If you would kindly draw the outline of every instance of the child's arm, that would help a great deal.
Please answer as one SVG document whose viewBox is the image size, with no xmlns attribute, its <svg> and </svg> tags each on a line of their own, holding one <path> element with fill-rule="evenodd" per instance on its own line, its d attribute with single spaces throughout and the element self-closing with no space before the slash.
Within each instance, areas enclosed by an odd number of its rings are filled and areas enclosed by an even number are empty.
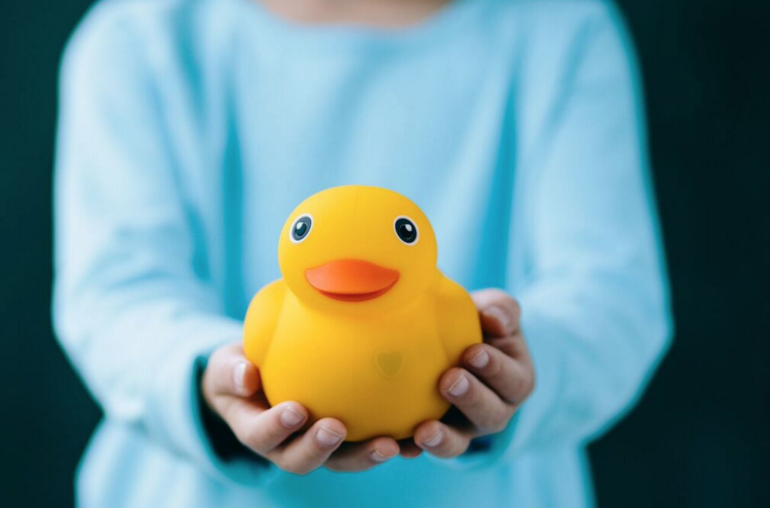
<svg viewBox="0 0 770 508">
<path fill-rule="evenodd" d="M 150 56 L 151 43 L 139 39 L 131 20 L 112 3 L 113 10 L 101 5 L 88 16 L 68 46 L 63 63 L 56 168 L 56 267 L 54 318 L 59 340 L 108 418 L 128 424 L 215 474 L 222 473 L 250 485 L 265 477 L 265 466 L 254 460 L 226 464 L 213 453 L 201 424 L 197 377 L 206 357 L 220 344 L 241 339 L 243 323 L 228 316 L 216 285 L 205 273 L 200 243 L 176 173 L 180 161 L 170 140 L 178 125 L 170 125 L 166 105 L 160 102 L 156 63 Z"/>
<path fill-rule="evenodd" d="M 398 443 L 386 437 L 353 446 L 340 446 L 346 431 L 341 422 L 323 419 L 288 446 L 278 446 L 302 427 L 308 413 L 299 404 L 288 402 L 271 409 L 250 399 L 258 399 L 258 371 L 244 359 L 239 345 L 243 336 L 243 323 L 230 317 L 240 310 L 225 308 L 220 281 L 208 273 L 204 240 L 177 172 L 188 158 L 172 141 L 188 126 L 179 118 L 168 116 L 169 104 L 161 100 L 161 88 L 168 83 L 158 75 L 167 72 L 148 41 L 140 40 L 140 31 L 118 11 L 97 7 L 81 26 L 67 50 L 62 70 L 61 107 L 56 167 L 56 272 L 54 314 L 58 338 L 107 416 L 131 426 L 211 472 L 253 486 L 271 477 L 269 463 L 248 452 L 248 448 L 290 471 L 306 472 L 321 465 L 340 470 L 365 470 L 399 453 Z M 209 432 L 211 419 L 201 403 L 201 390 L 205 401 L 245 444 L 239 458 L 251 456 L 251 460 L 222 460 Z"/>
<path fill-rule="evenodd" d="M 535 114 L 536 103 L 523 104 L 516 125 L 530 142 L 521 144 L 511 234 L 512 251 L 524 259 L 522 271 L 507 273 L 507 289 L 518 297 L 522 307 L 521 329 L 532 353 L 538 386 L 503 432 L 492 435 L 488 452 L 463 456 L 463 460 L 484 465 L 519 454 L 524 450 L 583 443 L 607 429 L 636 402 L 668 344 L 671 327 L 665 271 L 646 161 L 643 115 L 635 71 L 627 37 L 616 14 L 603 2 L 581 4 L 586 11 L 584 25 L 563 64 L 564 74 L 548 110 Z M 543 73 L 531 77 L 546 89 Z M 456 456 L 465 443 L 443 456 Z"/>
</svg>

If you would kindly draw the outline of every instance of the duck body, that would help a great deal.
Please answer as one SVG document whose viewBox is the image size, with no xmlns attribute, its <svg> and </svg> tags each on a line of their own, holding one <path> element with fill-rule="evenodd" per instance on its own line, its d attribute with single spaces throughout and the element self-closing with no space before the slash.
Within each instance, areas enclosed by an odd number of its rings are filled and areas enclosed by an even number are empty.
<svg viewBox="0 0 770 508">
<path fill-rule="evenodd" d="M 477 312 L 468 292 L 442 274 L 435 266 L 424 267 L 420 274 L 423 283 L 408 295 L 398 295 L 399 284 L 410 289 L 404 280 L 409 274 L 405 267 L 379 259 L 380 248 L 365 257 L 358 251 L 353 259 L 349 249 L 319 265 L 315 259 L 302 263 L 306 283 L 313 288 L 313 292 L 295 291 L 290 283 L 282 279 L 265 286 L 253 299 L 246 317 L 244 333 L 244 353 L 260 370 L 264 392 L 271 405 L 290 400 L 303 404 L 310 412 L 311 422 L 324 417 L 338 417 L 348 428 L 347 441 L 358 441 L 381 435 L 402 439 L 411 436 L 416 425 L 425 420 L 441 418 L 450 406 L 437 389 L 438 379 L 447 368 L 457 364 L 464 349 L 482 339 Z M 427 232 L 426 221 L 421 221 L 423 237 Z M 319 213 L 314 213 L 313 220 L 320 221 Z"/>
</svg>

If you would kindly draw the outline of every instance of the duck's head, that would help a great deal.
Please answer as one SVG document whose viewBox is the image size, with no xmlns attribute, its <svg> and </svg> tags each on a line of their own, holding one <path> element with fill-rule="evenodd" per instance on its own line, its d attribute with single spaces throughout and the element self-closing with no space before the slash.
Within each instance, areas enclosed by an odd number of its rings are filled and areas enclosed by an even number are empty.
<svg viewBox="0 0 770 508">
<path fill-rule="evenodd" d="M 279 263 L 285 281 L 291 291 L 304 303 L 325 310 L 346 312 L 385 311 L 406 305 L 419 297 L 437 278 L 437 247 L 434 232 L 426 217 L 414 203 L 400 194 L 383 188 L 359 186 L 342 186 L 322 191 L 302 202 L 292 213 L 283 228 L 279 244 Z"/>
</svg>

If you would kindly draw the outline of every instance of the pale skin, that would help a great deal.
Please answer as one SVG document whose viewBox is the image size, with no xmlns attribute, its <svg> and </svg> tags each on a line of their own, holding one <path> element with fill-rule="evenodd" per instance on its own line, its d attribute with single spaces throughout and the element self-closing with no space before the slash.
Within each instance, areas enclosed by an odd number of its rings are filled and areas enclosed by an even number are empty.
<svg viewBox="0 0 770 508">
<path fill-rule="evenodd" d="M 452 0 L 254 0 L 264 5 L 269 10 L 282 17 L 298 23 L 309 24 L 352 24 L 386 29 L 406 27 L 417 24 L 427 19 Z"/>
<path fill-rule="evenodd" d="M 272 462 L 283 470 L 298 474 L 306 474 L 321 467 L 340 472 L 352 472 L 370 469 L 398 455 L 407 458 L 415 457 L 424 452 L 443 458 L 457 457 L 468 449 L 471 439 L 499 432 L 506 428 L 512 417 L 534 389 L 535 375 L 529 352 L 519 326 L 520 309 L 518 303 L 504 292 L 496 289 L 486 289 L 471 294 L 478 310 L 484 335 L 484 343 L 471 346 L 464 351 L 459 366 L 448 369 L 437 382 L 439 393 L 457 409 L 441 421 L 434 420 L 423 422 L 415 428 L 413 439 L 398 442 L 390 437 L 384 436 L 357 443 L 344 443 L 347 429 L 340 420 L 324 417 L 306 429 L 309 412 L 298 402 L 284 402 L 271 408 L 262 394 L 258 369 L 246 359 L 239 343 L 225 345 L 214 352 L 203 375 L 201 388 L 205 400 L 211 410 L 224 420 L 241 443 L 258 455 Z"/>
</svg>

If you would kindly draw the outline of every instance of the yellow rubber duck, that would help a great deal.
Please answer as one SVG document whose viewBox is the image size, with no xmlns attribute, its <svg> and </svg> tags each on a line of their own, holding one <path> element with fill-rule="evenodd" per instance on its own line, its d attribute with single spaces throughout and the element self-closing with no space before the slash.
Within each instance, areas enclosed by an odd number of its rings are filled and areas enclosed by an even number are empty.
<svg viewBox="0 0 770 508">
<path fill-rule="evenodd" d="M 295 209 L 281 232 L 278 253 L 282 278 L 262 288 L 252 300 L 245 320 L 244 348 L 247 358 L 260 368 L 264 393 L 272 405 L 289 400 L 300 402 L 311 412 L 311 422 L 323 417 L 336 417 L 348 427 L 347 441 L 358 441 L 385 434 L 398 439 L 410 437 L 420 421 L 441 418 L 450 405 L 439 394 L 436 381 L 447 368 L 457 364 L 464 349 L 482 340 L 478 313 L 467 291 L 437 270 L 437 241 L 428 219 L 414 203 L 396 192 L 377 187 L 345 186 L 325 190 L 308 198 Z"/>
</svg>

